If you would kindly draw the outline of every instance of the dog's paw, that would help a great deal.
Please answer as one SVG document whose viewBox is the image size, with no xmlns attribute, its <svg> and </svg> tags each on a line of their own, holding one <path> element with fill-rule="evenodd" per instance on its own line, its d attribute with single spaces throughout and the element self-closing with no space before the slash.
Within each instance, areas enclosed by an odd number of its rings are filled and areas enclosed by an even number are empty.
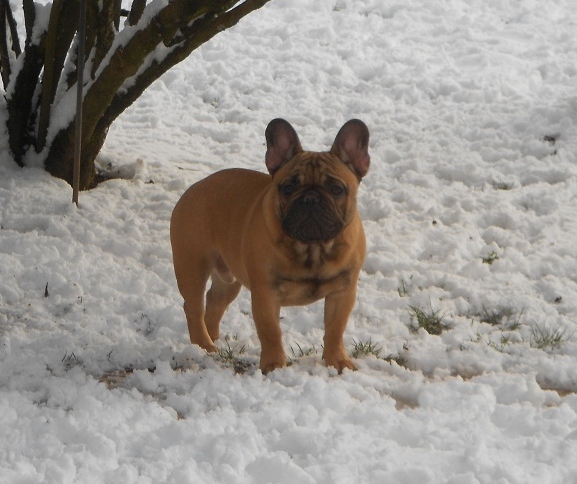
<svg viewBox="0 0 577 484">
<path fill-rule="evenodd" d="M 219 350 L 218 349 L 215 344 L 210 344 L 212 345 L 209 345 L 205 348 L 204 348 L 207 353 L 215 353 Z"/>
<path fill-rule="evenodd" d="M 330 367 L 334 367 L 338 372 L 340 374 L 346 369 L 354 371 L 358 369 L 357 365 L 345 354 L 339 354 L 329 355 L 325 353 L 323 356 L 326 366 Z"/>
<path fill-rule="evenodd" d="M 285 354 L 274 357 L 265 358 L 261 356 L 261 360 L 259 366 L 263 374 L 266 374 L 277 369 L 282 368 L 286 366 L 286 359 L 284 355 Z"/>
<path fill-rule="evenodd" d="M 281 368 L 286 366 L 286 356 L 282 347 L 282 345 L 268 345 L 263 347 L 261 351 L 260 364 L 259 366 L 263 374 L 266 374 L 277 369 Z"/>
<path fill-rule="evenodd" d="M 218 349 L 215 344 L 211 341 L 204 340 L 202 341 L 195 341 L 191 340 L 191 343 L 197 345 L 208 353 L 215 353 L 219 350 Z"/>
<path fill-rule="evenodd" d="M 286 366 L 286 362 L 281 362 L 283 363 L 277 362 L 270 362 L 272 363 L 262 364 L 261 362 L 260 366 L 261 372 L 266 375 L 267 374 L 275 370 Z"/>
<path fill-rule="evenodd" d="M 189 324 L 189 330 L 190 340 L 193 345 L 197 345 L 208 353 L 213 353 L 217 352 L 217 348 L 205 328 L 200 326 L 194 325 Z"/>
</svg>

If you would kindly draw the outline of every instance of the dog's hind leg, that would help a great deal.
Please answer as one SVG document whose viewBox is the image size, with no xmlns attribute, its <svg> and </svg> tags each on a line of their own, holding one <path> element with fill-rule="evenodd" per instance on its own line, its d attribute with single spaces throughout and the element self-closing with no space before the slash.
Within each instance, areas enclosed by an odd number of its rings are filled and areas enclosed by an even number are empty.
<svg viewBox="0 0 577 484">
<path fill-rule="evenodd" d="M 210 336 L 205 323 L 205 316 L 204 297 L 206 285 L 212 269 L 209 258 L 179 258 L 175 252 L 175 273 L 179 290 L 184 299 L 184 310 L 187 321 L 190 339 L 192 343 L 197 345 L 209 352 L 215 352 L 216 348 Z"/>
<path fill-rule="evenodd" d="M 211 287 L 206 296 L 206 307 L 205 320 L 208 333 L 213 341 L 219 338 L 219 328 L 220 322 L 226 310 L 230 304 L 237 296 L 241 288 L 241 283 L 235 279 L 225 266 L 226 271 L 223 271 L 219 264 L 218 260 L 216 266 L 211 275 L 212 283 Z"/>
</svg>

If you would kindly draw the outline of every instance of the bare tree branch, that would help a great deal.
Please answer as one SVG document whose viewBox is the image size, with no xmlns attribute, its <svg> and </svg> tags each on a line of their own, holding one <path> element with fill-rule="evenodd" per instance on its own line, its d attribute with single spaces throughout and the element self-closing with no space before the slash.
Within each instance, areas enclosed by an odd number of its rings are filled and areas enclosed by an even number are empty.
<svg viewBox="0 0 577 484">
<path fill-rule="evenodd" d="M 2 0 L 0 2 L 0 68 L 3 84 L 5 89 L 7 88 L 10 78 L 11 70 L 10 61 L 7 44 L 7 34 L 8 34 L 6 22 L 6 2 Z"/>
<path fill-rule="evenodd" d="M 12 12 L 10 5 L 9 0 L 2 0 L 5 4 L 5 8 L 6 20 L 8 24 L 10 31 L 12 43 L 12 51 L 15 53 L 16 57 L 20 56 L 21 52 L 17 28 L 17 24 Z"/>
<path fill-rule="evenodd" d="M 40 110 L 38 124 L 38 134 L 36 144 L 36 149 L 39 153 L 45 145 L 53 96 L 56 89 L 56 83 L 54 77 L 54 61 L 56 50 L 56 43 L 62 7 L 62 0 L 54 0 L 51 8 L 49 24 L 45 44 L 44 73 L 42 79 L 42 90 Z"/>
<path fill-rule="evenodd" d="M 115 28 L 115 24 L 117 20 L 116 12 L 117 4 L 116 0 L 103 0 L 102 7 L 98 7 L 97 15 L 93 22 L 95 29 L 95 41 L 94 50 L 92 58 L 92 65 L 91 74 L 94 76 L 98 68 L 110 49 L 114 41 L 116 32 Z"/>
<path fill-rule="evenodd" d="M 27 36 L 25 41 L 28 43 L 32 36 L 33 27 L 36 20 L 35 5 L 34 0 L 23 0 L 23 8 L 25 20 L 25 27 Z"/>
<path fill-rule="evenodd" d="M 128 15 L 128 23 L 132 26 L 137 24 L 141 17 L 146 6 L 146 0 L 134 0 L 130 11 Z"/>
<path fill-rule="evenodd" d="M 44 47 L 46 35 L 46 31 L 41 33 L 38 42 L 32 43 L 32 28 L 30 28 L 24 52 L 22 54 L 24 58 L 21 68 L 10 82 L 9 90 L 10 95 L 6 97 L 8 116 L 7 126 L 9 135 L 9 145 L 17 163 L 22 166 L 22 158 L 28 147 L 33 141 L 30 132 L 29 125 L 32 113 L 32 104 L 37 83 L 30 80 L 37 80 L 42 69 L 44 57 Z M 34 5 L 32 1 L 24 1 L 25 10 L 30 7 L 34 13 Z"/>
<path fill-rule="evenodd" d="M 42 77 L 42 89 L 38 122 L 38 133 L 36 143 L 36 149 L 39 153 L 45 146 L 52 104 L 56 93 L 66 57 L 77 28 L 78 20 L 78 2 L 74 0 L 54 0 L 52 7 L 45 47 L 44 71 Z"/>
<path fill-rule="evenodd" d="M 114 27 L 116 31 L 118 31 L 120 27 L 120 19 L 122 12 L 122 7 L 121 9 L 122 1 L 123 0 L 114 0 L 115 3 L 113 11 L 114 23 Z"/>
</svg>

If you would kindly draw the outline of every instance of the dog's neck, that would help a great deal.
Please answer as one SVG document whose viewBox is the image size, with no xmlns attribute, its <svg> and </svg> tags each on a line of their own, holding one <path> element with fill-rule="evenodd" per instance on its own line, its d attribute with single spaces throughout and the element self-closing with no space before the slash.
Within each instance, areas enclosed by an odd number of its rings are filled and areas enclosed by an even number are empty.
<svg viewBox="0 0 577 484">
<path fill-rule="evenodd" d="M 316 242 L 306 243 L 294 240 L 292 246 L 295 257 L 295 263 L 303 267 L 310 269 L 314 272 L 319 271 L 327 261 L 333 259 L 337 244 L 335 239 L 325 242 Z"/>
</svg>

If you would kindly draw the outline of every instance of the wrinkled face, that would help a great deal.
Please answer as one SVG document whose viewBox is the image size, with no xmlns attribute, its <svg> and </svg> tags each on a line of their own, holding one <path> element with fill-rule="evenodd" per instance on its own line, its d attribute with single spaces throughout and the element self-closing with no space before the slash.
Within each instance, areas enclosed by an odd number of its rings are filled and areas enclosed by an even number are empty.
<svg viewBox="0 0 577 484">
<path fill-rule="evenodd" d="M 278 190 L 278 199 L 277 211 L 284 233 L 290 237 L 304 243 L 327 242 L 337 237 L 350 222 L 355 212 L 356 206 L 357 178 L 347 166 L 335 155 L 328 153 L 300 152 L 273 176 Z"/>
</svg>

